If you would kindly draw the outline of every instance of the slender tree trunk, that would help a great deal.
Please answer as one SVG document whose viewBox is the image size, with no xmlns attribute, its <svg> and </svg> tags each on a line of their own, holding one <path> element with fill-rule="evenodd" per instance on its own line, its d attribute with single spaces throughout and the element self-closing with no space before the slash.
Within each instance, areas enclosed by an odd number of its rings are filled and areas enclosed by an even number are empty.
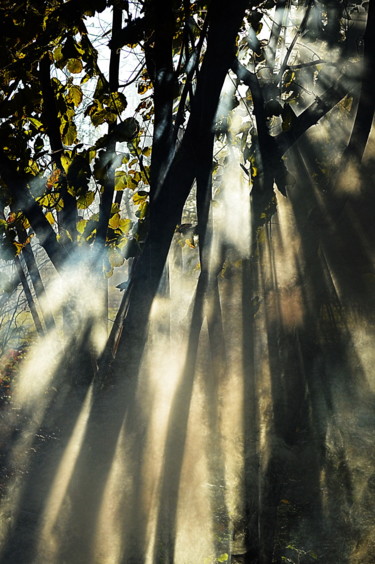
<svg viewBox="0 0 375 564">
<path fill-rule="evenodd" d="M 99 211 L 99 218 L 96 235 L 95 244 L 95 248 L 97 252 L 95 256 L 98 266 L 98 281 L 101 288 L 102 299 L 104 300 L 103 321 L 106 332 L 108 329 L 108 309 L 109 305 L 108 288 L 108 282 L 102 271 L 110 267 L 106 264 L 107 258 L 104 253 L 107 236 L 108 224 L 111 216 L 112 206 L 114 200 L 115 188 L 115 168 L 114 163 L 116 151 L 116 142 L 112 134 L 117 125 L 117 121 L 108 125 L 108 131 L 109 141 L 106 148 L 106 153 L 108 157 L 108 161 L 103 189 L 101 196 Z M 111 51 L 109 67 L 109 85 L 110 95 L 118 91 L 119 83 L 120 51 L 112 46 Z M 123 9 L 114 6 L 112 16 L 112 39 L 113 43 L 121 30 Z"/>
<path fill-rule="evenodd" d="M 44 336 L 44 332 L 43 328 L 36 306 L 35 302 L 32 295 L 24 272 L 19 258 L 17 255 L 14 259 L 15 264 L 17 273 L 24 292 L 34 323 L 37 332 L 40 336 Z"/>
<path fill-rule="evenodd" d="M 137 262 L 129 292 L 124 298 L 129 301 L 123 329 L 119 339 L 116 358 L 113 367 L 116 374 L 124 370 L 130 375 L 137 371 L 138 362 L 145 340 L 148 319 L 153 299 L 157 291 L 175 228 L 180 220 L 184 204 L 198 171 L 206 167 L 211 168 L 213 162 L 208 162 L 201 156 L 206 154 L 207 144 L 211 138 L 214 121 L 222 86 L 234 55 L 234 42 L 248 2 L 244 0 L 237 2 L 228 21 L 226 1 L 220 0 L 211 5 L 211 19 L 207 42 L 207 48 L 198 79 L 198 83 L 186 132 L 179 149 L 175 155 L 158 193 L 153 200 L 150 210 L 150 228 L 142 255 Z"/>
<path fill-rule="evenodd" d="M 151 198 L 153 198 L 173 157 L 172 137 L 173 129 L 173 122 L 172 118 L 174 94 L 174 72 L 172 54 L 172 44 L 174 29 L 174 18 L 171 0 L 162 0 L 157 3 L 150 3 L 149 16 L 153 23 L 154 34 L 152 40 L 154 46 L 146 48 L 146 60 L 148 71 L 152 79 L 154 88 L 154 119 L 153 146 L 151 161 Z"/>
<path fill-rule="evenodd" d="M 44 323 L 47 330 L 54 329 L 55 323 L 49 307 L 45 308 L 42 307 L 43 300 L 46 300 L 46 294 L 45 289 L 33 251 L 31 245 L 27 244 L 22 250 L 22 255 L 24 259 L 38 302 L 43 314 Z M 27 240 L 27 234 L 26 230 L 22 228 L 17 229 L 19 239 L 22 244 Z"/>
<path fill-rule="evenodd" d="M 27 178 L 16 170 L 14 163 L 9 160 L 5 155 L 0 152 L 0 172 L 3 179 L 9 188 L 14 200 L 14 208 L 22 211 L 28 219 L 33 230 L 37 237 L 40 244 L 45 250 L 51 261 L 57 270 L 61 269 L 69 256 L 66 248 L 59 244 L 56 237 L 56 234 L 46 218 L 41 208 L 33 198 L 27 186 Z"/>
<path fill-rule="evenodd" d="M 116 142 L 111 134 L 116 126 L 117 121 L 108 126 L 109 141 L 107 145 L 106 152 L 108 156 L 108 162 L 104 187 L 101 199 L 99 213 L 99 221 L 97 229 L 96 239 L 95 243 L 97 248 L 101 250 L 105 244 L 109 220 L 111 215 L 111 209 L 113 201 L 115 188 L 115 170 L 113 163 L 116 150 Z M 120 52 L 112 46 L 111 51 L 109 69 L 109 87 L 110 93 L 114 93 L 118 91 L 119 83 Z M 122 9 L 114 7 L 112 19 L 112 39 L 113 41 L 121 30 L 122 22 Z"/>
</svg>

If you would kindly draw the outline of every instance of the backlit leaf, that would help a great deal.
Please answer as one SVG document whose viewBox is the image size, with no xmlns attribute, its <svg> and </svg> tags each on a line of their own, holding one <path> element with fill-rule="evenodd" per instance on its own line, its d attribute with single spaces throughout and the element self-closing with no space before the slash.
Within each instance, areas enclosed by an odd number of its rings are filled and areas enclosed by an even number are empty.
<svg viewBox="0 0 375 564">
<path fill-rule="evenodd" d="M 82 91 L 80 87 L 76 85 L 71 85 L 68 91 L 67 97 L 68 101 L 72 102 L 75 107 L 77 107 L 82 101 L 83 96 Z"/>
<path fill-rule="evenodd" d="M 124 111 L 127 106 L 127 100 L 123 93 L 117 92 L 111 92 L 109 96 L 108 95 L 108 99 L 105 103 L 109 109 L 113 112 L 118 114 L 119 115 Z"/>
<path fill-rule="evenodd" d="M 52 213 L 51 212 L 47 212 L 45 215 L 46 218 L 48 222 L 52 225 L 55 223 L 55 219 Z"/>
<path fill-rule="evenodd" d="M 119 213 L 115 213 L 110 219 L 108 223 L 109 227 L 114 230 L 116 230 L 119 226 L 120 219 L 120 215 Z"/>
<path fill-rule="evenodd" d="M 75 59 L 69 59 L 67 63 L 67 70 L 72 73 L 75 74 L 82 72 L 83 68 L 83 65 L 81 60 L 79 59 L 73 58 Z"/>
<path fill-rule="evenodd" d="M 120 251 L 115 247 L 111 247 L 108 251 L 108 259 L 111 266 L 112 267 L 118 267 L 123 265 L 125 260 Z"/>
<path fill-rule="evenodd" d="M 87 209 L 93 202 L 95 198 L 95 192 L 93 191 L 88 191 L 87 193 L 81 196 L 77 199 L 77 208 L 80 209 Z"/>
<path fill-rule="evenodd" d="M 117 170 L 115 174 L 115 190 L 117 191 L 121 191 L 127 188 L 128 180 L 128 175 L 125 171 L 121 170 Z"/>
</svg>

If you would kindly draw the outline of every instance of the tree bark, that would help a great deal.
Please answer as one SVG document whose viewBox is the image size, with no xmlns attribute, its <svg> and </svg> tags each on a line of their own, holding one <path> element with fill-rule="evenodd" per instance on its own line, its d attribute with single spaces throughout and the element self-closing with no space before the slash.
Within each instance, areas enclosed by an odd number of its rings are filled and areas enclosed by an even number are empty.
<svg viewBox="0 0 375 564">
<path fill-rule="evenodd" d="M 124 320 L 122 331 L 119 337 L 116 357 L 113 367 L 115 374 L 124 371 L 129 375 L 136 375 L 138 364 L 144 343 L 149 315 L 153 299 L 157 291 L 175 228 L 180 220 L 184 204 L 188 196 L 197 172 L 205 167 L 211 167 L 212 163 L 201 158 L 206 154 L 207 142 L 210 140 L 222 86 L 233 59 L 235 39 L 245 11 L 248 5 L 246 0 L 239 1 L 233 9 L 229 21 L 226 2 L 219 0 L 211 4 L 211 17 L 207 43 L 207 48 L 199 75 L 191 113 L 184 138 L 150 207 L 150 228 L 143 252 L 136 265 L 130 289 L 124 300 L 129 300 L 127 314 Z M 100 373 L 100 379 L 104 378 L 105 366 Z"/>
<path fill-rule="evenodd" d="M 0 153 L 0 173 L 4 181 L 7 185 L 14 201 L 14 207 L 22 211 L 28 219 L 33 230 L 38 238 L 40 245 L 44 248 L 52 263 L 58 271 L 63 265 L 69 256 L 67 250 L 57 241 L 56 234 L 46 218 L 41 208 L 33 198 L 27 186 L 27 179 L 17 171 L 13 163 L 5 155 Z"/>
<path fill-rule="evenodd" d="M 56 168 L 60 170 L 59 185 L 60 193 L 64 203 L 63 209 L 57 213 L 61 223 L 63 239 L 65 244 L 69 245 L 71 241 L 64 231 L 67 231 L 72 239 L 76 239 L 77 212 L 76 201 L 74 197 L 69 193 L 66 175 L 62 165 L 61 156 L 64 150 L 60 132 L 60 122 L 58 116 L 56 105 L 55 94 L 51 83 L 50 68 L 51 63 L 47 52 L 40 61 L 39 74 L 43 97 L 43 112 L 45 120 L 45 125 L 52 151 L 52 158 Z"/>
<path fill-rule="evenodd" d="M 362 159 L 370 132 L 372 124 L 375 108 L 375 36 L 374 32 L 375 26 L 375 4 L 374 0 L 370 0 L 366 29 L 364 36 L 364 60 L 365 68 L 364 68 L 358 107 L 356 117 L 350 139 L 347 147 L 343 155 L 343 164 L 349 158 L 353 158 L 359 164 Z"/>
</svg>

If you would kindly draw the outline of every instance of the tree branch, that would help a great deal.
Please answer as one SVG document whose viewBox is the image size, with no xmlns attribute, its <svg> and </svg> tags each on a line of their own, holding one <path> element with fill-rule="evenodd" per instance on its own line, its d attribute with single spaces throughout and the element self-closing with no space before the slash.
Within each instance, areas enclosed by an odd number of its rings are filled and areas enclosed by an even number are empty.
<svg viewBox="0 0 375 564">
<path fill-rule="evenodd" d="M 316 96 L 315 101 L 298 116 L 296 116 L 290 129 L 279 134 L 274 138 L 282 155 L 311 127 L 317 124 L 320 119 L 324 116 L 338 103 L 347 95 L 352 91 L 345 83 L 345 75 L 341 75 L 332 86 L 327 89 L 322 95 Z"/>
<path fill-rule="evenodd" d="M 0 152 L 0 174 L 8 188 L 14 199 L 14 206 L 23 211 L 23 212 L 28 219 L 33 230 L 37 236 L 40 244 L 44 249 L 57 270 L 61 269 L 68 256 L 66 249 L 57 242 L 56 234 L 44 215 L 42 210 L 30 193 L 27 186 L 27 179 L 23 177 L 15 170 L 14 165 L 4 154 Z"/>
<path fill-rule="evenodd" d="M 50 142 L 52 153 L 52 158 L 56 166 L 61 172 L 59 179 L 59 189 L 65 206 L 58 213 L 63 229 L 68 231 L 73 240 L 76 238 L 77 212 L 76 200 L 68 191 L 67 179 L 61 161 L 61 157 L 64 147 L 61 139 L 60 128 L 60 123 L 57 111 L 54 91 L 51 83 L 50 68 L 51 63 L 47 52 L 41 59 L 39 69 L 39 74 L 43 97 L 43 111 L 46 131 Z M 70 240 L 65 236 L 66 243 Z"/>
</svg>

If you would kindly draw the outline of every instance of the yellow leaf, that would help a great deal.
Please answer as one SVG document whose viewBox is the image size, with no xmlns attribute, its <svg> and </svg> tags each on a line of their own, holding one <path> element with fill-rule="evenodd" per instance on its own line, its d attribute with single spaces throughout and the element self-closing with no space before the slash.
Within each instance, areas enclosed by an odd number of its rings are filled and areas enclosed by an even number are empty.
<svg viewBox="0 0 375 564">
<path fill-rule="evenodd" d="M 152 151 L 151 146 L 150 146 L 148 147 L 147 147 L 142 150 L 142 154 L 147 157 L 149 157 L 150 156 Z"/>
<path fill-rule="evenodd" d="M 115 189 L 116 191 L 120 191 L 124 190 L 127 186 L 128 180 L 128 176 L 126 172 L 122 170 L 118 170 L 115 174 Z"/>
<path fill-rule="evenodd" d="M 77 208 L 80 209 L 87 209 L 93 202 L 95 198 L 95 192 L 93 191 L 88 191 L 88 192 L 77 199 Z"/>
<path fill-rule="evenodd" d="M 193 239 L 186 239 L 185 242 L 189 247 L 194 249 L 195 247 L 195 245 Z"/>
<path fill-rule="evenodd" d="M 71 161 L 71 151 L 64 151 L 66 152 L 62 153 L 60 159 L 61 159 L 61 163 L 63 167 L 65 172 L 67 172 L 69 168 Z"/>
<path fill-rule="evenodd" d="M 148 195 L 149 194 L 145 193 L 138 192 L 134 194 L 132 199 L 135 205 L 139 205 L 147 201 Z"/>
<path fill-rule="evenodd" d="M 87 220 L 81 219 L 83 220 L 79 220 L 77 224 L 77 231 L 81 234 L 83 234 L 86 226 L 87 224 Z"/>
<path fill-rule="evenodd" d="M 119 228 L 120 220 L 120 215 L 119 213 L 115 213 L 110 219 L 108 223 L 109 227 L 114 230 Z"/>
<path fill-rule="evenodd" d="M 69 71 L 70 72 L 75 74 L 80 73 L 83 69 L 83 65 L 81 60 L 80 59 L 72 58 L 73 59 L 69 59 L 67 63 L 67 68 Z"/>
<path fill-rule="evenodd" d="M 71 85 L 68 91 L 67 98 L 67 100 L 70 102 L 76 107 L 81 103 L 83 96 L 82 91 L 80 87 L 76 85 Z"/>
<path fill-rule="evenodd" d="M 13 241 L 13 245 L 15 248 L 15 254 L 17 257 L 20 253 L 23 247 L 23 244 L 19 243 L 15 241 Z"/>
<path fill-rule="evenodd" d="M 118 227 L 121 231 L 123 234 L 127 234 L 131 228 L 132 222 L 130 219 L 122 219 L 119 221 L 119 225 Z"/>
<path fill-rule="evenodd" d="M 52 213 L 51 212 L 47 212 L 45 215 L 46 218 L 48 222 L 52 225 L 55 223 L 55 219 Z"/>
</svg>

